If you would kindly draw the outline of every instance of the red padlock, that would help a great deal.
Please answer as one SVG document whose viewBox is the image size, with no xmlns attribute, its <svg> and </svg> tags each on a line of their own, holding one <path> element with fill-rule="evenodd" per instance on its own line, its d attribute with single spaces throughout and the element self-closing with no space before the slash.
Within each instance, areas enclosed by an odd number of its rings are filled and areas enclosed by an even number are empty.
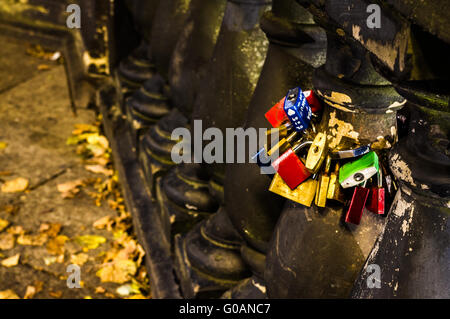
<svg viewBox="0 0 450 319">
<path fill-rule="evenodd" d="M 283 97 L 280 101 L 273 106 L 269 111 L 264 114 L 266 118 L 273 127 L 278 127 L 282 124 L 288 121 L 288 118 L 285 111 L 284 112 L 284 107 L 285 97 Z"/>
<path fill-rule="evenodd" d="M 297 156 L 296 152 L 298 152 L 304 147 L 313 143 L 309 141 L 296 145 L 289 149 L 274 162 L 272 166 L 277 172 L 286 184 L 293 190 L 308 178 L 312 175 L 306 168 L 304 164 L 301 159 Z"/>
<path fill-rule="evenodd" d="M 377 187 L 372 187 L 370 190 L 370 194 L 367 203 L 366 208 L 370 211 L 376 214 L 383 215 L 385 211 L 385 190 L 382 186 L 382 177 L 381 168 L 378 172 L 377 177 L 378 183 Z"/>
<path fill-rule="evenodd" d="M 370 190 L 365 187 L 356 186 L 354 190 L 353 196 L 345 218 L 345 222 L 354 224 L 359 225 L 364 209 Z"/>
<path fill-rule="evenodd" d="M 307 101 L 310 106 L 312 112 L 315 113 L 316 113 L 322 109 L 322 104 L 321 102 L 314 92 L 315 91 L 309 90 L 308 91 L 304 91 L 303 93 L 306 98 Z"/>
</svg>

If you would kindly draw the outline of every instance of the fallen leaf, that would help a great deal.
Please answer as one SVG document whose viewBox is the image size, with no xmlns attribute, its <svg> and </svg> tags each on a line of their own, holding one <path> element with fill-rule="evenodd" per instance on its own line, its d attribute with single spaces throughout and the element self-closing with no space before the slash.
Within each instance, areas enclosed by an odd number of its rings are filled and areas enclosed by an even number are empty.
<svg viewBox="0 0 450 319">
<path fill-rule="evenodd" d="M 76 241 L 79 245 L 88 250 L 92 249 L 96 249 L 99 245 L 104 243 L 106 242 L 106 238 L 96 235 L 86 235 L 82 236 L 79 236 L 75 238 L 75 243 Z"/>
<path fill-rule="evenodd" d="M 109 164 L 110 160 L 109 158 L 101 157 L 94 157 L 88 160 L 89 163 L 102 165 L 103 166 L 107 166 L 105 165 Z"/>
<path fill-rule="evenodd" d="M 47 234 L 49 237 L 53 237 L 57 236 L 61 229 L 61 224 L 57 223 L 42 223 L 40 227 L 39 232 Z"/>
<path fill-rule="evenodd" d="M 108 149 L 109 147 L 109 143 L 106 137 L 102 135 L 96 134 L 92 134 L 88 136 L 87 141 L 90 144 L 94 145 L 98 145 L 105 149 Z"/>
<path fill-rule="evenodd" d="M 14 226 L 12 226 L 7 229 L 6 231 L 11 234 L 16 235 L 21 235 L 25 233 L 25 232 L 22 226 L 18 225 Z"/>
<path fill-rule="evenodd" d="M 5 148 L 9 145 L 5 142 L 0 142 L 0 150 L 6 149 Z"/>
<path fill-rule="evenodd" d="M 128 299 L 149 299 L 141 294 L 135 294 L 137 295 L 132 295 L 132 296 L 125 298 Z"/>
<path fill-rule="evenodd" d="M 1 190 L 2 192 L 7 193 L 23 192 L 24 191 L 28 188 L 29 184 L 29 183 L 28 179 L 19 177 L 19 178 L 14 179 L 9 181 L 7 181 L 2 185 Z"/>
<path fill-rule="evenodd" d="M 51 257 L 44 257 L 43 260 L 44 258 L 44 263 L 48 266 L 56 262 L 57 260 L 58 259 L 54 256 L 49 256 Z"/>
<path fill-rule="evenodd" d="M 44 283 L 42 281 L 36 280 L 34 283 L 34 285 L 36 289 L 36 293 L 40 293 L 38 292 L 42 291 Z"/>
<path fill-rule="evenodd" d="M 85 168 L 87 170 L 94 173 L 105 174 L 103 175 L 110 176 L 114 174 L 113 170 L 105 168 L 104 166 L 100 165 L 86 165 Z"/>
<path fill-rule="evenodd" d="M 75 124 L 75 130 L 71 133 L 74 135 L 81 135 L 82 133 L 89 132 L 98 132 L 98 128 L 96 126 L 89 124 Z"/>
<path fill-rule="evenodd" d="M 65 182 L 57 185 L 57 190 L 61 193 L 63 198 L 73 198 L 76 194 L 80 192 L 80 187 L 84 185 L 84 184 L 83 180 L 79 179 L 78 180 Z"/>
<path fill-rule="evenodd" d="M 15 239 L 13 234 L 7 233 L 3 233 L 5 234 L 0 234 L 0 250 L 8 250 L 13 248 L 14 246 Z"/>
<path fill-rule="evenodd" d="M 137 272 L 137 268 L 134 262 L 130 260 L 117 260 L 119 261 L 112 262 L 105 265 L 97 271 L 96 275 L 100 278 L 101 282 L 112 282 L 122 284 L 130 280 L 130 276 L 132 276 Z"/>
<path fill-rule="evenodd" d="M 1 265 L 8 268 L 18 265 L 20 257 L 20 254 L 17 254 L 13 256 L 6 259 L 2 260 Z"/>
<path fill-rule="evenodd" d="M 43 71 L 51 69 L 49 68 L 51 67 L 45 64 L 41 64 L 40 65 L 39 64 L 37 68 L 39 71 Z"/>
<path fill-rule="evenodd" d="M 31 235 L 21 234 L 17 239 L 17 243 L 20 245 L 38 246 L 42 246 L 47 241 L 48 237 L 46 234 Z"/>
<path fill-rule="evenodd" d="M 47 244 L 47 250 L 50 254 L 55 255 L 63 255 L 65 250 L 64 247 L 65 243 L 69 240 L 68 236 L 60 235 L 50 240 Z"/>
<path fill-rule="evenodd" d="M 49 295 L 55 298 L 61 298 L 62 294 L 62 291 L 51 291 L 50 290 Z"/>
<path fill-rule="evenodd" d="M 114 221 L 111 216 L 107 216 L 100 218 L 100 219 L 93 223 L 93 227 L 99 229 L 103 229 L 108 227 L 108 225 L 112 224 Z"/>
<path fill-rule="evenodd" d="M 10 221 L 5 220 L 0 218 L 0 232 L 1 232 L 6 228 L 8 227 L 10 223 L 8 222 Z"/>
<path fill-rule="evenodd" d="M 139 287 L 138 287 L 135 285 L 126 284 L 121 286 L 116 289 L 116 293 L 122 296 L 128 296 L 132 294 L 139 294 L 140 292 Z"/>
<path fill-rule="evenodd" d="M 32 286 L 27 286 L 25 294 L 23 299 L 32 299 L 37 292 L 36 287 Z"/>
<path fill-rule="evenodd" d="M 20 299 L 20 298 L 13 290 L 7 289 L 9 290 L 1 291 L 0 292 L 0 299 Z"/>
<path fill-rule="evenodd" d="M 105 288 L 104 288 L 100 286 L 98 287 L 96 287 L 95 292 L 95 293 L 100 294 L 102 294 L 106 292 Z"/>
<path fill-rule="evenodd" d="M 8 176 L 12 175 L 12 172 L 10 171 L 0 171 L 0 176 Z"/>
<path fill-rule="evenodd" d="M 105 293 L 105 297 L 111 298 L 115 299 L 116 297 L 114 294 L 107 292 Z"/>
<path fill-rule="evenodd" d="M 87 262 L 89 258 L 89 257 L 87 254 L 83 253 L 78 253 L 80 254 L 71 255 L 70 260 L 70 261 L 72 264 L 76 264 L 80 266 L 81 266 Z"/>
<path fill-rule="evenodd" d="M 58 263 L 63 263 L 64 261 L 64 254 L 60 254 L 62 255 L 57 256 L 56 261 Z"/>
<path fill-rule="evenodd" d="M 54 61 L 56 61 L 62 57 L 61 52 L 57 51 L 53 53 L 49 58 L 49 60 Z"/>
</svg>

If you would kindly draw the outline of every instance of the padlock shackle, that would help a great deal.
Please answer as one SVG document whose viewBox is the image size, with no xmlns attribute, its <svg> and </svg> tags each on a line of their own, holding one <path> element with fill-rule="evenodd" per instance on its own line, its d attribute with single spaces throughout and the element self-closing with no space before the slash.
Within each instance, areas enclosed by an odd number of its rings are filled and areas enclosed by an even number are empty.
<svg viewBox="0 0 450 319">
<path fill-rule="evenodd" d="M 305 147 L 309 145 L 310 146 L 314 143 L 311 141 L 305 141 L 305 142 L 298 144 L 297 144 L 292 147 L 292 151 L 295 153 L 297 153 L 297 151 L 299 151 Z"/>
<path fill-rule="evenodd" d="M 382 188 L 382 169 L 379 169 L 377 173 L 377 182 L 378 188 Z"/>
</svg>

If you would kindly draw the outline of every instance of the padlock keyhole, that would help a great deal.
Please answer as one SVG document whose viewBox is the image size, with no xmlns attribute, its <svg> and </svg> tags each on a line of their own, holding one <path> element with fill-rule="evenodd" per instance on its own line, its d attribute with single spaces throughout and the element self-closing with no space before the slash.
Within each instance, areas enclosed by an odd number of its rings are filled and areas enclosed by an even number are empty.
<svg viewBox="0 0 450 319">
<path fill-rule="evenodd" d="M 358 182 L 360 182 L 364 180 L 364 175 L 361 173 L 356 173 L 354 176 L 354 180 Z"/>
</svg>

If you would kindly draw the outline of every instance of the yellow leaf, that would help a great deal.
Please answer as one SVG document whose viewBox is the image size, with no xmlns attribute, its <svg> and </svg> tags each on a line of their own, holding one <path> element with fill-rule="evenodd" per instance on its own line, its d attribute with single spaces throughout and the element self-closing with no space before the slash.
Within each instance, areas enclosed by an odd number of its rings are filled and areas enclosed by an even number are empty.
<svg viewBox="0 0 450 319">
<path fill-rule="evenodd" d="M 132 294 L 139 294 L 140 292 L 139 287 L 138 287 L 135 285 L 126 284 L 121 286 L 116 289 L 116 293 L 122 296 L 128 296 Z"/>
<path fill-rule="evenodd" d="M 56 262 L 57 260 L 58 259 L 54 256 L 49 256 L 51 257 L 44 257 L 43 260 L 44 258 L 44 263 L 48 266 Z"/>
<path fill-rule="evenodd" d="M 0 150 L 5 149 L 8 145 L 6 142 L 0 142 Z"/>
<path fill-rule="evenodd" d="M 101 218 L 100 219 L 93 223 L 93 227 L 99 229 L 103 229 L 113 222 L 112 217 L 110 216 L 106 216 Z"/>
<path fill-rule="evenodd" d="M 14 291 L 9 289 L 10 290 L 0 291 L 0 299 L 20 299 Z"/>
<path fill-rule="evenodd" d="M 7 233 L 3 233 L 5 234 L 0 234 L 0 250 L 8 250 L 13 248 L 14 246 L 15 239 L 13 234 Z"/>
<path fill-rule="evenodd" d="M 57 185 L 57 190 L 61 193 L 63 198 L 73 198 L 78 192 L 79 194 L 80 188 L 81 186 L 85 186 L 83 180 L 79 179 L 78 180 L 65 182 Z"/>
<path fill-rule="evenodd" d="M 117 261 L 109 263 L 105 265 L 97 271 L 96 275 L 101 279 L 101 282 L 112 282 L 121 284 L 126 282 L 130 280 L 131 276 L 135 275 L 137 268 L 134 262 L 130 260 L 117 260 Z"/>
<path fill-rule="evenodd" d="M 98 128 L 95 126 L 88 124 L 75 124 L 75 129 L 72 133 L 72 134 L 77 135 L 87 132 L 98 132 Z"/>
<path fill-rule="evenodd" d="M 57 223 L 42 223 L 40 227 L 39 232 L 46 234 L 50 237 L 54 237 L 57 236 L 61 229 L 61 224 Z"/>
<path fill-rule="evenodd" d="M 41 71 L 49 70 L 50 68 L 50 66 L 45 64 L 41 64 L 40 65 L 39 64 L 37 68 L 40 72 Z"/>
<path fill-rule="evenodd" d="M 8 228 L 9 222 L 10 221 L 5 220 L 0 218 L 0 232 L 4 230 L 7 226 Z"/>
<path fill-rule="evenodd" d="M 29 183 L 28 179 L 19 177 L 19 178 L 14 179 L 9 181 L 6 181 L 2 186 L 1 190 L 5 193 L 10 193 L 21 192 L 25 191 L 28 187 Z"/>
<path fill-rule="evenodd" d="M 21 235 L 25 233 L 24 228 L 23 230 L 22 226 L 12 226 L 6 230 L 9 233 L 15 235 Z"/>
<path fill-rule="evenodd" d="M 103 174 L 107 176 L 109 176 L 113 175 L 113 170 L 105 168 L 104 166 L 100 165 L 86 165 L 85 168 L 87 170 L 94 173 Z"/>
<path fill-rule="evenodd" d="M 83 253 L 78 253 L 80 254 L 72 255 L 71 254 L 70 261 L 72 264 L 76 264 L 80 266 L 81 266 L 88 261 L 89 257 L 87 254 Z"/>
<path fill-rule="evenodd" d="M 62 294 L 62 291 L 51 291 L 50 290 L 49 295 L 55 298 L 61 298 Z"/>
<path fill-rule="evenodd" d="M 47 244 L 47 250 L 50 254 L 55 255 L 60 255 L 64 254 L 65 249 L 64 248 L 65 242 L 69 240 L 68 236 L 60 235 L 50 240 Z"/>
<path fill-rule="evenodd" d="M 85 235 L 83 236 L 79 236 L 75 238 L 75 242 L 76 242 L 81 246 L 84 248 L 88 249 L 95 249 L 101 244 L 106 242 L 106 238 L 96 235 Z"/>
<path fill-rule="evenodd" d="M 102 294 L 106 292 L 105 288 L 104 288 L 100 286 L 98 287 L 96 287 L 95 292 L 95 293 L 100 294 Z"/>
<path fill-rule="evenodd" d="M 128 299 L 149 299 L 141 294 L 135 294 L 137 295 L 132 295 L 132 296 L 125 298 Z"/>
<path fill-rule="evenodd" d="M 20 254 L 17 254 L 13 256 L 3 260 L 2 259 L 1 265 L 8 268 L 16 266 L 19 262 L 20 256 Z"/>
<path fill-rule="evenodd" d="M 21 234 L 17 239 L 17 243 L 20 245 L 38 246 L 42 246 L 47 241 L 48 237 L 46 234 L 30 235 Z"/>
<path fill-rule="evenodd" d="M 32 299 L 37 292 L 37 291 L 36 287 L 32 286 L 27 286 L 25 294 L 23 299 Z"/>
</svg>

